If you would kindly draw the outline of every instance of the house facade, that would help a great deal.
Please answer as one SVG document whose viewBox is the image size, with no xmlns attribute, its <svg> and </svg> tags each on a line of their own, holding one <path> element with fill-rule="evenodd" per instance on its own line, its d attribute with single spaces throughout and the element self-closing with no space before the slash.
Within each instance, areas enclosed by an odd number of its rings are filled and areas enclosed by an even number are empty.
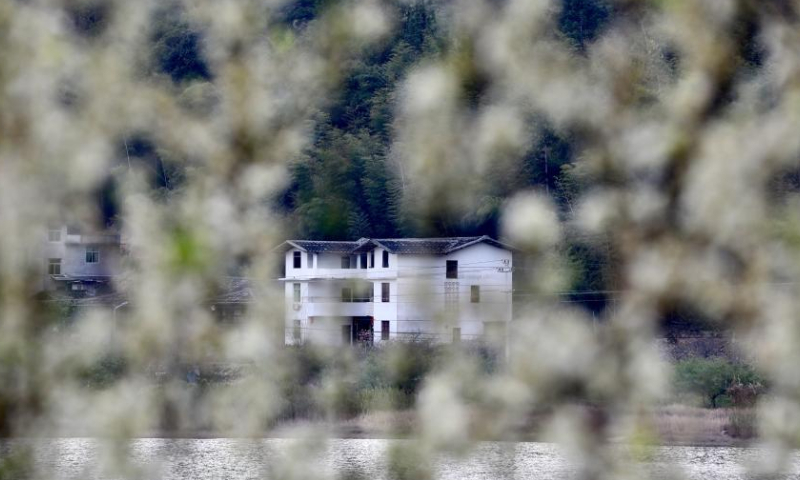
<svg viewBox="0 0 800 480">
<path fill-rule="evenodd" d="M 285 285 L 286 343 L 346 344 L 360 342 L 379 342 L 397 339 L 424 338 L 447 342 L 493 337 L 504 338 L 507 325 L 512 316 L 512 249 L 489 236 L 412 239 L 362 239 L 350 242 L 291 240 L 281 245 L 284 255 L 284 273 L 281 279 Z"/>
<path fill-rule="evenodd" d="M 44 240 L 41 256 L 42 264 L 42 281 L 41 290 L 46 291 L 59 291 L 74 296 L 93 296 L 109 292 L 111 288 L 111 279 L 120 271 L 121 247 L 120 234 L 111 231 L 88 232 L 74 227 L 62 226 L 50 227 Z"/>
</svg>

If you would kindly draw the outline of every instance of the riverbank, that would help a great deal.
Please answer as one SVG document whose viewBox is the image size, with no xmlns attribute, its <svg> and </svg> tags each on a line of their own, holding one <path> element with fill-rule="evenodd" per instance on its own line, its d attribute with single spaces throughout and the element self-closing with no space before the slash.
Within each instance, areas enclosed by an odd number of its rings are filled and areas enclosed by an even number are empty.
<svg viewBox="0 0 800 480">
<path fill-rule="evenodd" d="M 640 441 L 666 446 L 744 447 L 753 444 L 756 439 L 755 411 L 751 408 L 727 408 L 709 409 L 676 404 L 654 408 L 646 413 L 644 435 L 638 437 Z M 305 436 L 312 432 L 326 437 L 345 439 L 399 439 L 416 437 L 422 429 L 419 417 L 413 409 L 400 410 L 376 410 L 348 418 L 333 420 L 315 418 L 280 421 L 262 432 L 250 431 L 244 436 L 260 438 L 289 438 Z M 478 441 L 503 441 L 548 442 L 546 431 L 550 414 L 546 412 L 531 415 L 514 423 L 505 423 L 498 429 L 498 419 L 487 413 L 474 410 L 470 413 L 469 438 Z M 151 438 L 190 438 L 202 439 L 236 437 L 240 435 L 213 429 L 161 429 L 137 433 L 134 437 Z M 72 421 L 68 424 L 62 423 L 57 431 L 46 433 L 42 431 L 36 436 L 69 438 L 76 437 L 105 437 L 105 433 L 97 431 L 78 421 Z M 612 443 L 624 443 L 631 440 L 624 432 L 612 432 L 608 435 Z M 594 415 L 590 409 L 586 409 L 587 414 Z"/>
<path fill-rule="evenodd" d="M 660 445 L 681 446 L 735 447 L 747 446 L 753 443 L 755 430 L 754 420 L 755 412 L 751 409 L 709 409 L 678 405 L 671 405 L 651 410 L 649 414 L 650 425 L 654 432 L 654 441 Z M 309 428 L 322 428 L 333 438 L 407 438 L 419 431 L 419 420 L 413 410 L 400 411 L 382 411 L 366 413 L 350 419 L 328 422 L 310 422 L 300 421 L 281 424 L 270 432 L 270 436 L 290 437 Z M 471 430 L 475 440 L 543 441 L 543 417 L 532 416 L 527 422 L 519 424 L 501 438 L 487 437 L 481 423 L 487 420 L 475 415 L 472 420 Z M 623 436 L 614 436 L 621 441 Z"/>
</svg>

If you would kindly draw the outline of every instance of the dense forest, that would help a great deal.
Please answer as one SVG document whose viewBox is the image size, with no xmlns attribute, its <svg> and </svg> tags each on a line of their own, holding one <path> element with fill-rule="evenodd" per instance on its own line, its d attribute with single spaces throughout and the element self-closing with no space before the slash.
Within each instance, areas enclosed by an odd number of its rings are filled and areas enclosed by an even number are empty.
<svg viewBox="0 0 800 480">
<path fill-rule="evenodd" d="M 423 228 L 407 218 L 408 212 L 403 209 L 400 189 L 389 159 L 393 133 L 393 108 L 399 84 L 412 67 L 425 59 L 439 55 L 449 48 L 448 38 L 437 20 L 437 9 L 428 2 L 398 3 L 399 24 L 390 37 L 350 64 L 340 90 L 326 111 L 320 112 L 313 145 L 304 159 L 294 164 L 291 185 L 280 200 L 281 207 L 297 227 L 296 236 L 324 239 L 348 239 L 366 236 L 380 237 L 497 234 L 498 211 L 504 199 L 518 190 L 534 186 L 547 190 L 563 207 L 576 183 L 563 177 L 574 158 L 569 132 L 556 132 L 544 127 L 544 134 L 521 161 L 518 174 L 509 182 L 496 182 L 482 210 L 460 218 L 439 217 L 425 223 Z M 611 8 L 601 0 L 565 0 L 559 19 L 559 27 L 564 37 L 574 44 L 576 51 L 583 49 L 610 20 Z M 286 8 L 286 21 L 293 25 L 313 19 L 326 2 L 303 0 Z"/>
<path fill-rule="evenodd" d="M 326 107 L 316 115 L 312 143 L 303 156 L 292 163 L 291 181 L 285 192 L 275 200 L 293 228 L 293 236 L 328 240 L 376 237 L 498 234 L 498 211 L 504 199 L 520 189 L 537 187 L 549 192 L 566 212 L 577 182 L 569 178 L 576 149 L 569 132 L 557 132 L 538 122 L 540 136 L 522 159 L 513 181 L 498 182 L 480 211 L 457 218 L 440 217 L 426 223 L 424 228 L 409 219 L 402 206 L 402 194 L 389 157 L 393 138 L 394 107 L 398 88 L 410 70 L 421 61 L 441 55 L 451 46 L 448 36 L 438 20 L 435 2 L 397 2 L 392 5 L 397 14 L 396 24 L 389 36 L 343 66 L 344 74 L 340 86 Z M 192 27 L 177 6 L 169 5 L 157 17 L 153 35 L 151 75 L 167 77 L 180 88 L 196 91 L 201 83 L 213 82 L 213 74 L 203 56 L 202 32 Z M 558 18 L 559 33 L 580 54 L 612 19 L 614 10 L 603 0 L 564 0 Z M 125 155 L 146 163 L 158 187 L 169 188 L 170 178 L 180 179 L 180 168 L 161 159 L 146 138 L 127 139 Z M 299 30 L 306 28 L 334 2 L 326 0 L 299 0 L 282 7 L 276 20 L 288 28 Z M 80 11 L 75 24 L 91 33 L 102 19 L 103 11 Z M 480 102 L 480 88 L 474 91 L 475 101 Z"/>
</svg>

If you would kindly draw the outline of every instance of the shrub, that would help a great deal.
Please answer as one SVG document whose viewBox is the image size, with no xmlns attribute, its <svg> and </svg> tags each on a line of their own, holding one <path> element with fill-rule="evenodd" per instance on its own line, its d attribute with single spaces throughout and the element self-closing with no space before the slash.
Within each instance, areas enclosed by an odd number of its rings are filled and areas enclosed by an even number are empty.
<svg viewBox="0 0 800 480">
<path fill-rule="evenodd" d="M 398 389 L 387 387 L 380 388 L 364 389 L 359 392 L 359 403 L 361 408 L 361 412 L 401 410 L 411 408 L 414 402 L 414 398 Z"/>
<path fill-rule="evenodd" d="M 108 354 L 102 357 L 95 363 L 78 372 L 78 376 L 82 384 L 88 388 L 97 389 L 103 389 L 109 387 L 124 376 L 127 371 L 127 363 L 124 358 L 117 355 Z"/>
<path fill-rule="evenodd" d="M 695 393 L 702 397 L 706 405 L 715 408 L 726 406 L 746 406 L 755 401 L 755 395 L 761 391 L 763 383 L 761 379 L 752 367 L 744 364 L 734 363 L 719 357 L 712 358 L 692 358 L 680 361 L 675 364 L 675 386 L 678 393 Z M 743 391 L 756 392 L 752 396 L 745 395 Z M 737 400 L 744 403 L 737 405 Z"/>
</svg>

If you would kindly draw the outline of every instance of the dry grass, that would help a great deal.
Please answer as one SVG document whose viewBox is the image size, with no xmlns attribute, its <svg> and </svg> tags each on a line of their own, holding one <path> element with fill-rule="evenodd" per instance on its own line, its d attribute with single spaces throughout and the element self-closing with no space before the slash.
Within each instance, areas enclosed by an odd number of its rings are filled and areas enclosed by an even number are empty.
<svg viewBox="0 0 800 480">
<path fill-rule="evenodd" d="M 652 411 L 652 422 L 664 444 L 720 445 L 726 445 L 742 442 L 747 439 L 732 437 L 731 430 L 732 414 L 751 415 L 752 409 L 708 409 L 679 405 L 671 405 Z"/>
<path fill-rule="evenodd" d="M 755 412 L 751 409 L 709 409 L 675 404 L 655 409 L 651 412 L 652 424 L 662 444 L 669 445 L 702 445 L 707 446 L 740 445 L 749 442 L 748 434 L 738 436 L 734 425 L 741 425 L 743 419 L 750 423 Z M 355 418 L 338 423 L 335 429 L 341 437 L 387 437 L 406 436 L 416 431 L 418 427 L 418 420 L 414 411 L 381 411 L 366 413 Z M 540 419 L 529 419 L 529 424 L 519 430 L 528 432 L 525 438 L 538 439 Z M 751 432 L 754 425 L 748 425 Z M 477 433 L 481 438 L 480 429 Z"/>
<path fill-rule="evenodd" d="M 404 436 L 416 431 L 418 425 L 418 421 L 416 412 L 412 410 L 404 410 L 400 411 L 376 411 L 365 413 L 354 418 L 340 422 L 337 428 L 340 432 L 346 436 L 353 437 L 385 437 Z"/>
</svg>

